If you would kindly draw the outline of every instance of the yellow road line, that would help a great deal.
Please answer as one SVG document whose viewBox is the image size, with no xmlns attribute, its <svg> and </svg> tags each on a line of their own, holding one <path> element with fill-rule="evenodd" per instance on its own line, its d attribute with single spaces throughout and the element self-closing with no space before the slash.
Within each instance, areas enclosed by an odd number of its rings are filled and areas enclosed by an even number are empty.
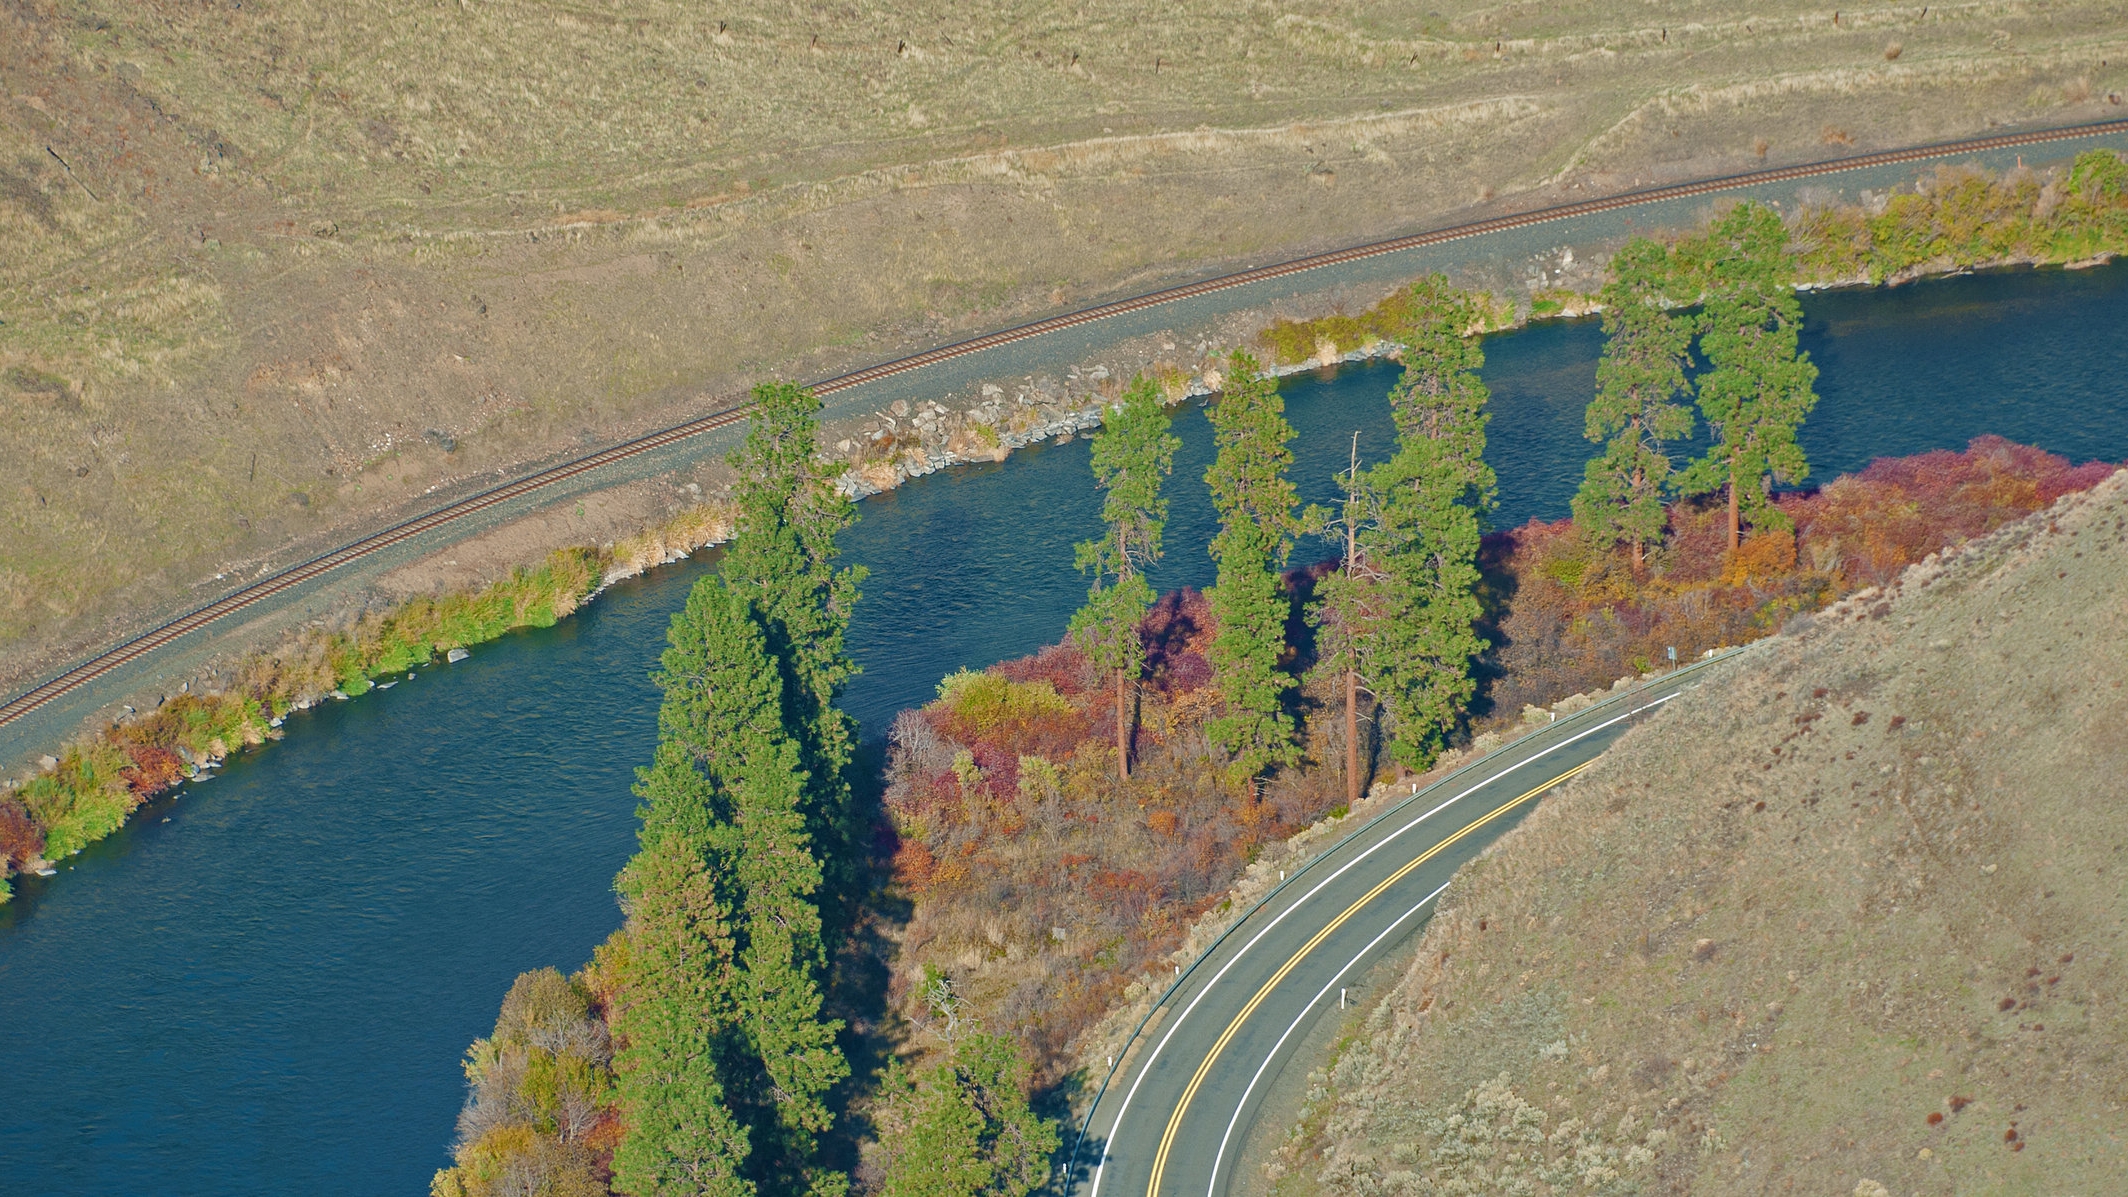
<svg viewBox="0 0 2128 1197">
<path fill-rule="evenodd" d="M 1408 863 L 1359 898 L 1303 945 L 1256 993 L 1222 1033 L 1190 1080 L 1170 1119 L 1156 1153 L 1146 1197 L 1159 1197 L 1159 1188 L 1173 1143 L 1193 1098 L 1219 1056 L 1256 1009 L 1305 957 L 1373 900 L 1406 876 L 1484 825 L 1517 806 L 1576 775 L 1593 764 L 1592 760 L 1558 775 L 1485 814 Z"/>
</svg>

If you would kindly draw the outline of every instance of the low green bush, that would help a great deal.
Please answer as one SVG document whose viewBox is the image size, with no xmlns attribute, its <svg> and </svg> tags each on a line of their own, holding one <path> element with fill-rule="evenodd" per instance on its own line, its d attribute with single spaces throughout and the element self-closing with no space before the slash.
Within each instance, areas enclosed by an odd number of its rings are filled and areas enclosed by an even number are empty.
<svg viewBox="0 0 2128 1197">
<path fill-rule="evenodd" d="M 1793 229 L 1800 280 L 1823 283 L 1863 277 L 1877 283 L 1916 270 L 1972 267 L 2014 261 L 2057 264 L 2128 252 L 2128 160 L 2111 150 L 2092 150 L 2078 156 L 2065 175 L 2046 180 L 2027 171 L 1994 177 L 1972 169 L 1944 168 L 1915 192 L 1892 196 L 1877 214 L 1854 206 L 1818 209 L 1804 214 Z"/>
<path fill-rule="evenodd" d="M 68 749 L 56 768 L 34 777 L 20 793 L 21 802 L 44 831 L 46 855 L 54 859 L 67 856 L 115 831 L 138 805 L 138 799 L 129 786 L 124 771 L 132 762 L 122 749 L 106 740 Z"/>
</svg>

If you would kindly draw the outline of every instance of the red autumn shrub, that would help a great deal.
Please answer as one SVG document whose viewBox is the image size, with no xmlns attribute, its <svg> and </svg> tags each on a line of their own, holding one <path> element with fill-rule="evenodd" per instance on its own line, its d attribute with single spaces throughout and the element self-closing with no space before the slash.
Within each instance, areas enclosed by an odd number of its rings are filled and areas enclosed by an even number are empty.
<svg viewBox="0 0 2128 1197">
<path fill-rule="evenodd" d="M 12 801 L 0 802 L 0 877 L 40 858 L 45 846 L 44 834 L 35 821 L 21 805 Z"/>
<path fill-rule="evenodd" d="M 1538 522 L 1487 537 L 1481 557 L 1489 609 L 1486 720 L 1496 725 L 1516 722 L 1526 704 L 1544 705 L 1666 662 L 1669 647 L 1685 662 L 1719 645 L 1738 644 L 1776 631 L 1788 618 L 1866 586 L 1886 584 L 1902 570 L 1935 552 L 1988 533 L 2097 483 L 2118 467 L 2103 462 L 2074 466 L 2058 455 L 1984 435 L 1962 452 L 1944 451 L 1874 461 L 1859 474 L 1838 477 L 1819 491 L 1780 495 L 1776 504 L 1796 528 L 1749 533 L 1737 553 L 1729 553 L 1726 508 L 1718 502 L 1679 502 L 1669 509 L 1668 537 L 1637 575 L 1622 554 L 1592 552 L 1570 521 Z"/>
<path fill-rule="evenodd" d="M 183 762 L 176 752 L 167 747 L 146 743 L 125 744 L 125 751 L 133 763 L 123 771 L 128 787 L 138 798 L 147 799 L 176 784 L 183 777 Z"/>
<path fill-rule="evenodd" d="M 986 1025 L 1018 1036 L 1046 1081 L 1060 1075 L 1069 1043 L 1119 998 L 1125 985 L 1175 948 L 1190 922 L 1221 898 L 1257 847 L 1312 822 L 1339 798 L 1343 782 L 1302 773 L 1275 779 L 1255 802 L 1221 784 L 1200 726 L 1217 708 L 1203 656 L 1211 619 L 1202 595 L 1184 592 L 1162 597 L 1141 627 L 1149 655 L 1147 678 L 1133 700 L 1139 728 L 1130 782 L 1115 777 L 1114 691 L 1068 643 L 943 683 L 938 701 L 900 715 L 893 726 L 886 807 L 899 838 L 892 855 L 895 885 L 914 902 L 910 923 L 901 932 L 903 966 L 894 993 L 920 1021 L 921 1002 L 910 997 L 924 971 L 948 976 Z"/>
</svg>

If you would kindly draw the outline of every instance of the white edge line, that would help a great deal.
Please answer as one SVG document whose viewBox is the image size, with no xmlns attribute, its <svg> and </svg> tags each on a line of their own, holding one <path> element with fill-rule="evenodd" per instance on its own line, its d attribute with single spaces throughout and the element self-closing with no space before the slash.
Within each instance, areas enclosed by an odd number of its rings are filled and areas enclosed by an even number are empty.
<svg viewBox="0 0 2128 1197">
<path fill-rule="evenodd" d="M 1383 838 L 1326 877 L 1274 917 L 1231 957 L 1197 993 L 1170 1025 L 1138 1071 L 1111 1126 L 1112 1137 L 1120 1129 L 1137 1090 L 1172 1037 L 1202 1000 L 1240 959 L 1286 917 L 1342 875 L 1397 838 L 1457 802 L 1517 770 L 1615 724 L 1666 703 L 1682 693 L 1682 689 L 1640 707 L 1629 710 L 1515 763 L 1439 804 Z M 1088 1197 L 1098 1197 L 1114 1139 L 1105 1140 Z"/>
<path fill-rule="evenodd" d="M 1341 967 L 1304 1007 L 1266 1055 L 1236 1105 L 1234 1114 L 1228 1124 L 1211 1169 L 1207 1192 L 1209 1197 L 1216 1197 L 1218 1180 L 1223 1159 L 1233 1133 L 1254 1089 L 1293 1033 L 1345 974 L 1374 949 L 1399 926 L 1446 891 L 1449 883 L 1444 883 L 1384 929 L 1345 965 Z"/>
</svg>

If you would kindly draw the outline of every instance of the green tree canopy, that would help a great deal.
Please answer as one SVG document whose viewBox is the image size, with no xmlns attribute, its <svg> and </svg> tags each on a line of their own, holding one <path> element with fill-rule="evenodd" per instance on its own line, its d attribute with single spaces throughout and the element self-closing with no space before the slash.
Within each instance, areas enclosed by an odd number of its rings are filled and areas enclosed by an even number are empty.
<svg viewBox="0 0 2128 1197">
<path fill-rule="evenodd" d="M 811 1168 L 815 1134 L 831 1123 L 825 1094 L 849 1069 L 834 1040 L 841 1023 L 822 1019 L 819 977 L 824 961 L 819 912 L 812 900 L 822 881 L 803 809 L 808 779 L 785 710 L 785 675 L 769 652 L 769 621 L 720 575 L 700 580 L 669 630 L 661 671 L 660 741 L 650 766 L 639 773 L 643 847 L 623 879 L 635 949 L 625 986 L 629 1012 L 616 1026 L 629 1042 L 620 1055 L 621 1094 L 630 1129 L 616 1158 L 617 1182 L 640 1195 L 675 1191 L 655 1162 L 665 1140 L 710 1134 L 706 1102 L 740 1128 L 733 1173 L 773 1191 L 802 1191 L 840 1179 Z M 636 1070 L 648 1077 L 676 1075 L 715 1082 L 681 1094 L 676 1083 L 631 1087 Z M 631 1019 L 658 1030 L 638 1043 Z M 717 1128 L 714 1141 L 729 1142 L 731 1133 Z"/>
<path fill-rule="evenodd" d="M 1096 667 L 1114 676 L 1116 687 L 1116 729 L 1119 773 L 1129 776 L 1129 724 L 1127 688 L 1143 672 L 1144 650 L 1138 629 L 1153 596 L 1141 573 L 1162 556 L 1161 537 L 1169 506 L 1161 491 L 1180 441 L 1170 431 L 1157 383 L 1141 374 L 1108 412 L 1092 446 L 1092 468 L 1097 484 L 1107 492 L 1103 508 L 1104 536 L 1076 545 L 1076 566 L 1094 577 L 1086 603 L 1072 618 L 1069 631 Z"/>
<path fill-rule="evenodd" d="M 1484 352 L 1470 333 L 1480 323 L 1472 301 L 1436 274 L 1412 286 L 1398 338 L 1404 346 L 1404 374 L 1389 396 L 1400 440 L 1394 456 L 1346 482 L 1348 520 L 1359 523 L 1353 539 L 1366 568 L 1331 584 L 1325 595 L 1331 620 L 1350 625 L 1340 634 L 1392 719 L 1391 753 L 1413 768 L 1428 765 L 1462 716 L 1475 687 L 1470 664 L 1487 645 L 1473 630 L 1482 608 L 1476 593 L 1482 515 L 1493 504 L 1497 480 L 1484 455 L 1489 393 L 1479 376 Z"/>
<path fill-rule="evenodd" d="M 1605 445 L 1604 452 L 1588 463 L 1583 484 L 1573 500 L 1574 521 L 1591 544 L 1606 550 L 1621 543 L 1629 546 L 1636 569 L 1644 563 L 1647 545 L 1660 544 L 1667 519 L 1662 501 L 1673 463 L 1664 443 L 1689 437 L 1695 425 L 1694 413 L 1678 399 L 1690 392 L 1685 367 L 1694 330 L 1692 320 L 1672 311 L 1677 283 L 1668 248 L 1654 241 L 1636 237 L 1611 260 L 1611 277 L 1601 294 L 1606 341 L 1597 371 L 1597 393 L 1587 407 L 1585 437 Z"/>
<path fill-rule="evenodd" d="M 910 1075 L 898 1062 L 891 1064 L 883 1085 L 881 1141 L 889 1155 L 882 1197 L 1025 1197 L 1045 1181 L 1060 1140 L 1055 1122 L 1034 1115 L 1024 1095 L 1029 1071 L 1010 1038 L 971 1031 L 956 1038 L 945 1058 Z"/>
<path fill-rule="evenodd" d="M 857 889 L 862 828 L 847 773 L 855 744 L 854 723 L 834 702 L 858 669 L 845 650 L 849 621 L 866 571 L 861 567 L 836 568 L 838 535 L 856 520 L 853 504 L 835 488 L 837 474 L 816 453 L 818 397 L 793 383 L 763 383 L 752 391 L 756 406 L 746 441 L 729 459 L 741 476 L 735 488 L 736 525 L 719 567 L 724 580 L 760 613 L 770 654 L 783 681 L 783 704 L 807 777 L 807 825 L 832 879 L 826 895 L 837 926 L 846 921 Z"/>
<path fill-rule="evenodd" d="M 1712 450 L 1681 473 L 1677 488 L 1689 495 L 1728 491 L 1731 549 L 1739 544 L 1742 524 L 1785 529 L 1790 523 L 1770 501 L 1771 482 L 1798 482 L 1808 476 L 1808 462 L 1795 436 L 1816 402 L 1817 369 L 1797 347 L 1803 312 L 1793 290 L 1795 272 L 1780 214 L 1760 203 L 1743 203 L 1718 219 L 1705 236 L 1679 250 L 1695 266 L 1706 296 L 1701 321 L 1700 351 L 1710 368 L 1698 378 L 1698 406 L 1716 436 Z"/>
<path fill-rule="evenodd" d="M 1489 392 L 1479 376 L 1484 360 L 1482 346 L 1472 333 L 1482 325 L 1481 314 L 1470 295 L 1451 286 L 1445 276 L 1435 273 L 1413 284 L 1406 292 L 1394 338 L 1402 345 L 1404 370 L 1388 397 L 1401 444 L 1422 439 L 1439 446 L 1442 463 L 1460 462 L 1470 502 L 1481 508 L 1490 508 L 1497 488 L 1484 456 Z"/>
<path fill-rule="evenodd" d="M 1282 395 L 1249 354 L 1237 350 L 1230 356 L 1221 396 L 1210 410 L 1217 453 L 1205 476 L 1221 525 L 1209 547 L 1217 566 L 1216 584 L 1207 595 L 1218 627 L 1208 654 L 1226 710 L 1206 726 L 1211 740 L 1229 757 L 1231 781 L 1251 781 L 1275 764 L 1290 764 L 1298 759 L 1293 720 L 1283 702 L 1294 680 L 1282 669 L 1285 626 L 1291 607 L 1280 577 L 1302 524 L 1295 514 L 1297 495 L 1288 475 L 1294 431 L 1284 416 Z"/>
<path fill-rule="evenodd" d="M 630 962 L 622 999 L 612 1013 L 612 1029 L 620 1046 L 615 1059 L 618 1097 L 628 1125 L 613 1158 L 614 1191 L 638 1197 L 751 1197 L 756 1186 L 742 1174 L 750 1152 L 749 1135 L 728 1110 L 719 1064 L 731 1036 L 736 968 L 728 914 L 699 854 L 678 831 L 646 832 L 646 843 L 619 878 L 629 916 Z"/>
</svg>

